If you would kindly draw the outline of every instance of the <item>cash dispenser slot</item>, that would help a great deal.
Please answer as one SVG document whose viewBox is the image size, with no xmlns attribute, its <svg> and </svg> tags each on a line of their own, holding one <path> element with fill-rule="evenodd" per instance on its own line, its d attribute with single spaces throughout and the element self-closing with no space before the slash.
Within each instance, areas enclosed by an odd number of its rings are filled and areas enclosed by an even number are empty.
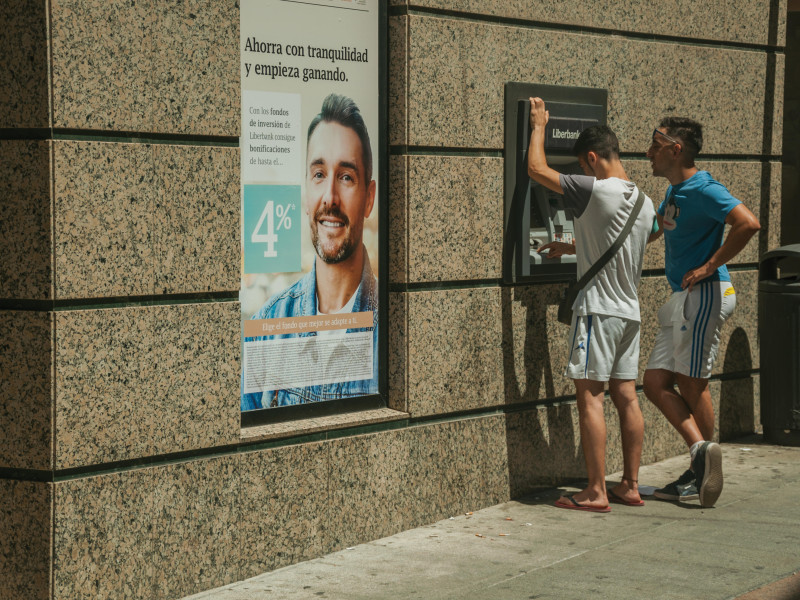
<svg viewBox="0 0 800 600">
<path fill-rule="evenodd" d="M 592 125 L 606 123 L 607 103 L 607 91 L 601 89 L 518 83 L 507 83 L 505 90 L 505 220 L 503 270 L 504 281 L 511 283 L 528 280 L 535 281 L 562 281 L 576 278 L 575 255 L 551 259 L 538 252 L 538 248 L 551 241 L 562 241 L 570 243 L 574 242 L 574 223 L 571 211 L 564 206 L 563 196 L 547 189 L 530 179 L 527 172 L 528 147 L 530 138 L 529 97 L 544 98 L 550 117 L 545 132 L 545 153 L 550 167 L 564 174 L 582 174 L 577 158 L 571 154 L 575 141 L 582 130 Z"/>
</svg>

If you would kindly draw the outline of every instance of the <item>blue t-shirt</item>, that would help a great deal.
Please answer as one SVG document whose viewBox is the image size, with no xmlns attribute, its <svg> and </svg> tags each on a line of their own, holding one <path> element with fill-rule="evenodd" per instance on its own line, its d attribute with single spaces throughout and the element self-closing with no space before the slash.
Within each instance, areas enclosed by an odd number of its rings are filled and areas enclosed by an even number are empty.
<svg viewBox="0 0 800 600">
<path fill-rule="evenodd" d="M 724 222 L 730 211 L 741 202 L 732 196 L 724 186 L 715 180 L 705 171 L 699 171 L 681 184 L 669 186 L 664 199 L 658 209 L 658 214 L 662 216 L 665 241 L 665 258 L 666 276 L 673 291 L 680 291 L 683 277 L 687 272 L 703 265 L 721 247 L 724 231 Z M 714 274 L 703 281 L 731 281 L 726 265 L 721 265 Z"/>
</svg>

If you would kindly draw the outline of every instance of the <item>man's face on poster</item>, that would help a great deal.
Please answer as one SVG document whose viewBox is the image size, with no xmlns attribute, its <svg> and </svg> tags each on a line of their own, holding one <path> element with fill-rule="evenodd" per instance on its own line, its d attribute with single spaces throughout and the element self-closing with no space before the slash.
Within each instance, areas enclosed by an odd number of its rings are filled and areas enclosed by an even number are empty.
<svg viewBox="0 0 800 600">
<path fill-rule="evenodd" d="M 362 145 L 357 133 L 352 129 L 335 122 L 323 122 L 318 124 L 308 141 L 308 163 L 306 189 L 306 210 L 310 219 L 312 242 L 319 257 L 327 263 L 338 263 L 346 260 L 362 243 L 364 219 L 369 217 L 373 207 L 375 194 L 375 180 L 367 181 L 362 153 Z"/>
</svg>

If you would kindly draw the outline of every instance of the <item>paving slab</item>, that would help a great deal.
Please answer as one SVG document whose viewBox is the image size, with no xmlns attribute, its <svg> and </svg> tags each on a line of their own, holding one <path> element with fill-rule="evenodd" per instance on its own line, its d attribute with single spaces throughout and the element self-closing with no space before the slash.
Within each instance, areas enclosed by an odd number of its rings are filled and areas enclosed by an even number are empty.
<svg viewBox="0 0 800 600">
<path fill-rule="evenodd" d="M 558 509 L 552 505 L 561 493 L 578 490 L 570 486 L 545 490 L 531 496 L 451 518 L 190 597 L 184 600 L 367 600 L 404 598 L 426 600 L 580 600 L 604 597 L 619 599 L 666 598 L 673 600 L 732 600 L 755 590 L 786 589 L 797 584 L 800 567 L 800 448 L 767 445 L 756 436 L 723 445 L 724 490 L 715 508 L 701 508 L 698 502 L 674 503 L 647 497 L 645 507 L 612 506 L 612 513 L 598 514 Z M 688 465 L 688 457 L 677 457 L 641 468 L 640 485 L 660 486 L 678 477 Z M 620 473 L 608 476 L 608 483 L 619 481 Z"/>
</svg>

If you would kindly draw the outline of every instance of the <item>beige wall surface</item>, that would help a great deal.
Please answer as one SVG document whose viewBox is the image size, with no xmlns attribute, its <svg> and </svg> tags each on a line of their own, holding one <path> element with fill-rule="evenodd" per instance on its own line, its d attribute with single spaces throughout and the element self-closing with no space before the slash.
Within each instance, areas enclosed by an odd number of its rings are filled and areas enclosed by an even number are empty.
<svg viewBox="0 0 800 600">
<path fill-rule="evenodd" d="M 554 317 L 564 283 L 503 285 L 503 84 L 512 81 L 607 88 L 610 124 L 620 136 L 626 170 L 657 205 L 667 183 L 652 176 L 644 155 L 652 128 L 664 114 L 681 113 L 700 119 L 706 127 L 706 155 L 700 163 L 757 214 L 763 229 L 732 262 L 738 307 L 725 327 L 710 385 L 722 440 L 759 428 L 757 261 L 762 252 L 779 244 L 786 1 L 780 0 L 639 3 L 566 0 L 486 2 L 437 0 L 388 1 L 388 266 L 388 408 L 377 419 L 355 413 L 334 418 L 280 423 L 264 433 L 241 430 L 239 416 L 240 340 L 239 303 L 240 237 L 238 1 L 232 0 L 105 2 L 98 0 L 11 0 L 0 7 L 0 185 L 0 540 L 0 596 L 32 598 L 176 598 L 585 475 L 572 382 L 563 375 L 567 330 Z M 648 248 L 640 291 L 643 321 L 640 375 L 654 342 L 656 311 L 669 293 L 663 273 L 663 241 Z M 683 453 L 683 443 L 659 412 L 640 394 L 646 425 L 644 462 Z M 619 425 L 609 402 L 608 471 L 621 469 Z"/>
</svg>

